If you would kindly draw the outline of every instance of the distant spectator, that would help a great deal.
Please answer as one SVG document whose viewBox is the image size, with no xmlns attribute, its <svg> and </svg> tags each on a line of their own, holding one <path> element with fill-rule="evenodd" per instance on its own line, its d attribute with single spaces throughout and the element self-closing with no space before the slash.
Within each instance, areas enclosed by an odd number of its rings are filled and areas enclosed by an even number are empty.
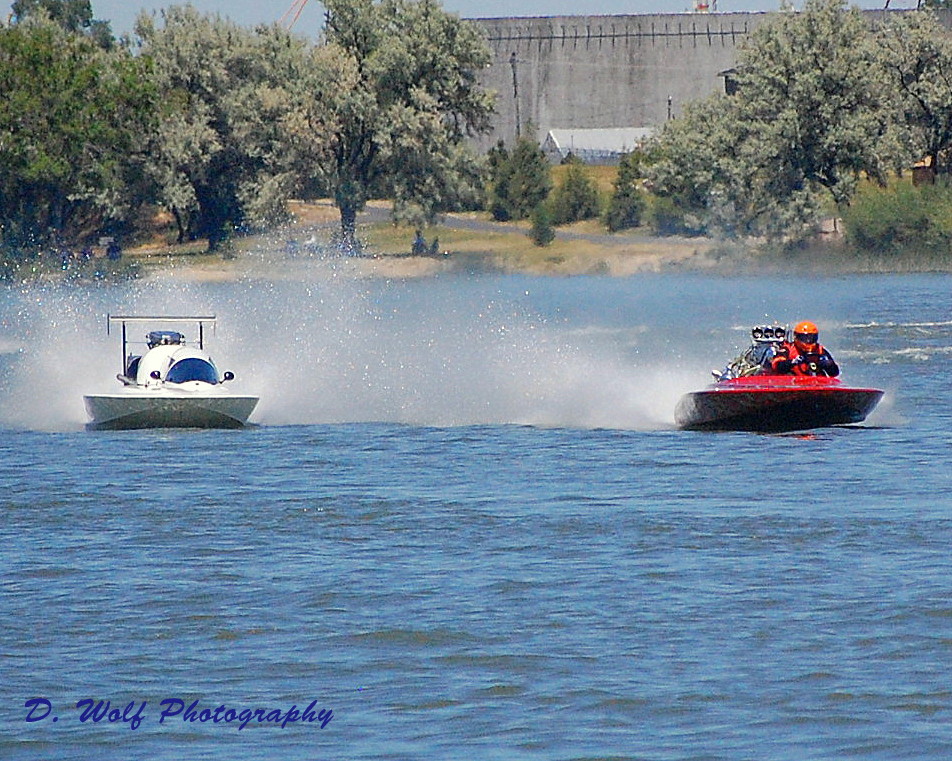
<svg viewBox="0 0 952 761">
<path fill-rule="evenodd" d="M 427 249 L 425 240 L 419 228 L 416 232 L 415 238 L 412 245 L 411 253 L 416 256 L 420 256 L 425 254 Z"/>
</svg>

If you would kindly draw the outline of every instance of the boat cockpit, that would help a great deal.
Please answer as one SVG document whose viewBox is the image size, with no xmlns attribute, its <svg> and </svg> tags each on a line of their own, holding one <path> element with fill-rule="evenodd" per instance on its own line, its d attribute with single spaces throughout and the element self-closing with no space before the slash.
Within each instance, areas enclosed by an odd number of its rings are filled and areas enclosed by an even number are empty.
<svg viewBox="0 0 952 761">
<path fill-rule="evenodd" d="M 169 367 L 165 377 L 165 382 L 176 383 L 182 383 L 190 381 L 199 381 L 211 384 L 219 384 L 218 371 L 211 362 L 197 357 L 189 357 L 177 361 Z"/>
<path fill-rule="evenodd" d="M 214 385 L 235 378 L 231 372 L 220 376 L 217 368 L 204 351 L 204 336 L 206 325 L 215 325 L 215 317 L 173 317 L 109 316 L 107 326 L 117 321 L 122 327 L 123 372 L 116 376 L 126 386 L 146 385 L 154 381 L 160 381 L 180 384 L 192 381 L 199 381 Z M 126 351 L 131 342 L 127 337 L 127 323 L 150 321 L 178 322 L 194 320 L 198 326 L 197 348 L 188 349 L 185 335 L 178 330 L 166 329 L 152 330 L 145 334 L 146 351 L 141 354 Z"/>
</svg>

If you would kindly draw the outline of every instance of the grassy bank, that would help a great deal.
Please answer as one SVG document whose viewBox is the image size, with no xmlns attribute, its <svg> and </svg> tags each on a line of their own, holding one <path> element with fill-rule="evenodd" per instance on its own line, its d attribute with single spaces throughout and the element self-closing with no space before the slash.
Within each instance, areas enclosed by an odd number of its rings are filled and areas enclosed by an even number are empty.
<svg viewBox="0 0 952 761">
<path fill-rule="evenodd" d="M 622 276 L 645 271 L 658 271 L 670 266 L 712 266 L 715 243 L 706 239 L 658 238 L 642 233 L 608 235 L 600 223 L 593 220 L 559 228 L 560 237 L 547 247 L 536 246 L 528 236 L 529 222 L 495 225 L 487 214 L 472 213 L 448 215 L 442 223 L 421 230 L 429 246 L 436 242 L 436 254 L 419 257 L 410 255 L 416 228 L 391 224 L 386 204 L 376 203 L 361 218 L 357 234 L 364 247 L 364 256 L 349 263 L 359 274 L 399 277 L 425 276 L 442 272 L 491 272 L 554 275 L 605 274 Z M 294 223 L 269 235 L 236 237 L 223 252 L 209 253 L 203 240 L 180 245 L 154 240 L 126 251 L 126 255 L 153 271 L 168 270 L 207 279 L 261 273 L 277 267 L 295 271 L 320 258 L 314 252 L 330 251 L 340 221 L 336 210 L 328 201 L 293 205 Z M 284 255 L 290 240 L 303 252 L 298 258 Z"/>
<path fill-rule="evenodd" d="M 563 276 L 597 274 L 621 276 L 672 269 L 692 269 L 726 274 L 795 271 L 847 273 L 952 271 L 952 264 L 945 255 L 902 254 L 886 255 L 857 251 L 846 246 L 840 237 L 827 237 L 807 247 L 771 251 L 760 246 L 724 243 L 704 238 L 657 237 L 640 230 L 608 235 L 600 222 L 593 220 L 559 228 L 559 237 L 547 247 L 536 246 L 529 237 L 529 222 L 495 225 L 486 213 L 449 214 L 442 223 L 421 230 L 429 246 L 436 240 L 435 255 L 410 256 L 415 228 L 390 223 L 385 203 L 375 203 L 361 218 L 357 233 L 364 246 L 364 256 L 346 262 L 356 275 L 396 278 L 427 276 L 444 272 L 495 272 Z M 158 240 L 128 250 L 125 257 L 141 264 L 149 272 L 166 272 L 199 279 L 228 279 L 241 276 L 284 277 L 305 276 L 307 270 L 327 261 L 339 223 L 337 211 L 329 201 L 293 205 L 294 222 L 270 235 L 236 237 L 223 252 L 208 253 L 203 240 L 179 246 Z M 285 247 L 291 239 L 307 249 L 299 258 L 286 256 Z"/>
<path fill-rule="evenodd" d="M 626 275 L 641 271 L 653 271 L 691 261 L 699 262 L 712 247 L 712 242 L 699 239 L 660 239 L 647 236 L 608 236 L 592 221 L 560 229 L 577 237 L 559 238 L 546 247 L 536 246 L 528 236 L 529 223 L 512 224 L 507 232 L 495 229 L 476 231 L 440 224 L 422 231 L 428 243 L 438 242 L 438 253 L 435 258 L 451 267 L 480 271 L 561 275 L 594 274 Z M 381 223 L 364 228 L 362 238 L 370 254 L 380 257 L 406 257 L 415 233 L 413 228 Z"/>
</svg>

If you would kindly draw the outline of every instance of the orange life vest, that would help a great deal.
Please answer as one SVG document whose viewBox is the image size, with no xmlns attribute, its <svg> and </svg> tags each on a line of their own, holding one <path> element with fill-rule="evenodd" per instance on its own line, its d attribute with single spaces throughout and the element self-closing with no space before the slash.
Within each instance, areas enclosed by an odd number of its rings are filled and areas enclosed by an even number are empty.
<svg viewBox="0 0 952 761">
<path fill-rule="evenodd" d="M 817 364 L 819 359 L 825 355 L 830 355 L 822 345 L 817 344 L 815 350 L 808 353 L 800 352 L 794 342 L 784 342 L 780 347 L 777 354 L 771 361 L 771 367 L 774 372 L 780 374 L 792 374 L 804 376 L 811 376 L 817 374 L 818 370 Z M 792 362 L 803 355 L 804 362 L 792 365 L 789 370 L 783 371 L 777 369 L 781 362 Z"/>
</svg>

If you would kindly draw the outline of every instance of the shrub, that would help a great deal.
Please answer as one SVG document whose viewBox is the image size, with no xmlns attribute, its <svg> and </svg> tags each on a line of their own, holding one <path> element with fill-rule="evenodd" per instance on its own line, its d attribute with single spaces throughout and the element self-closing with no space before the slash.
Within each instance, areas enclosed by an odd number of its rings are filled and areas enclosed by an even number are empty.
<svg viewBox="0 0 952 761">
<path fill-rule="evenodd" d="M 673 235 L 682 234 L 688 231 L 683 212 L 678 206 L 674 199 L 668 196 L 652 196 L 649 211 L 650 224 L 656 234 L 661 235 Z"/>
<path fill-rule="evenodd" d="M 932 185 L 914 186 L 908 181 L 899 181 L 885 188 L 868 185 L 861 188 L 855 196 L 851 205 L 843 214 L 843 224 L 847 242 L 856 249 L 873 253 L 891 255 L 907 251 L 935 253 L 948 252 L 952 246 L 952 189 L 945 181 Z"/>
<path fill-rule="evenodd" d="M 552 199 L 552 222 L 556 225 L 567 224 L 586 219 L 597 217 L 599 209 L 598 194 L 597 188 L 586 172 L 584 165 L 578 159 L 567 162 L 568 166 L 561 184 L 556 190 Z"/>
<path fill-rule="evenodd" d="M 490 156 L 493 186 L 489 207 L 496 221 L 528 218 L 538 204 L 548 197 L 552 184 L 549 164 L 541 148 L 532 140 L 521 136 L 510 154 L 498 146 Z"/>
<path fill-rule="evenodd" d="M 532 217 L 532 226 L 530 232 L 530 236 L 535 244 L 541 247 L 548 246 L 555 238 L 555 230 L 553 225 L 551 213 L 545 203 L 539 203 L 533 212 Z"/>
<path fill-rule="evenodd" d="M 643 158 L 641 152 L 631 152 L 622 157 L 619 167 L 618 174 L 614 183 L 614 189 L 604 219 L 605 224 L 610 233 L 640 226 L 646 205 L 643 194 L 637 184 L 640 177 L 640 166 Z"/>
</svg>

